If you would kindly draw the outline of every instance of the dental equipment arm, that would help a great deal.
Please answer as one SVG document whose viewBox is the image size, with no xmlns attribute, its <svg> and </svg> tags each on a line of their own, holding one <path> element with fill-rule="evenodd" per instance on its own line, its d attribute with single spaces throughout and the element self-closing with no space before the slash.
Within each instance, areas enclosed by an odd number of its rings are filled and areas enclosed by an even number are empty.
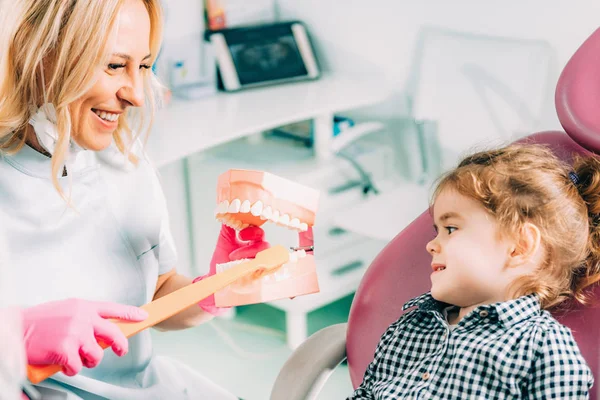
<svg viewBox="0 0 600 400">
<path fill-rule="evenodd" d="M 330 193 L 335 194 L 340 193 L 360 185 L 362 193 L 366 196 L 371 192 L 378 196 L 379 191 L 373 181 L 371 176 L 359 162 L 356 158 L 344 151 L 344 149 L 359 139 L 372 133 L 382 130 L 384 127 L 381 123 L 375 122 L 366 122 L 353 127 L 344 132 L 344 134 L 333 139 L 331 144 L 330 149 L 334 155 L 345 160 L 355 169 L 359 176 L 359 181 L 352 181 L 330 189 Z"/>
</svg>

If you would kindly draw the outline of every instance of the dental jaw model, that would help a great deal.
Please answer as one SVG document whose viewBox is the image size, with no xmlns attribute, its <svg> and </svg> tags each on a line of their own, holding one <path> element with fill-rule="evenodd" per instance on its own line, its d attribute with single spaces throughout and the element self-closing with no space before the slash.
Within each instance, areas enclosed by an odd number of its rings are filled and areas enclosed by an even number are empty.
<svg viewBox="0 0 600 400">
<path fill-rule="evenodd" d="M 259 278 L 248 276 L 240 279 L 214 294 L 216 307 L 227 307 L 271 301 L 319 292 L 319 287 L 313 253 L 313 240 L 312 231 L 319 199 L 319 192 L 313 189 L 266 172 L 234 169 L 221 174 L 218 179 L 216 219 L 238 231 L 251 225 L 260 226 L 268 222 L 274 223 L 282 227 L 296 231 L 299 235 L 299 245 L 290 252 L 289 261 L 280 268 Z M 239 260 L 216 265 L 218 274 L 245 260 Z"/>
</svg>

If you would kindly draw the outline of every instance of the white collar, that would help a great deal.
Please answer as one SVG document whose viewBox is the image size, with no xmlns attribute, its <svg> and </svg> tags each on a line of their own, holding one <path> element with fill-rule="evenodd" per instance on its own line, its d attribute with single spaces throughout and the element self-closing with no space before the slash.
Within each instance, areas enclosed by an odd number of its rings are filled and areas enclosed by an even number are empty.
<svg viewBox="0 0 600 400">
<path fill-rule="evenodd" d="M 36 109 L 32 107 L 32 114 L 29 120 L 29 124 L 33 127 L 39 143 L 49 154 L 53 154 L 58 140 L 57 122 L 56 111 L 52 103 L 46 103 Z M 77 153 L 86 149 L 79 146 L 71 137 L 69 147 L 69 152 L 76 156 Z"/>
<path fill-rule="evenodd" d="M 57 120 L 55 107 L 50 103 L 44 103 L 41 107 L 32 109 L 32 114 L 29 121 L 35 132 L 40 146 L 50 154 L 54 154 L 55 149 L 58 139 Z M 97 157 L 105 163 L 115 168 L 130 171 L 136 167 L 117 148 L 114 142 L 106 149 L 95 153 Z M 89 153 L 87 150 L 80 146 L 71 138 L 69 144 L 68 153 L 65 160 L 65 166 L 68 174 L 77 172 L 89 166 L 89 157 L 81 157 L 82 153 Z M 143 147 L 139 140 L 135 140 L 130 151 L 138 157 L 145 157 Z"/>
</svg>

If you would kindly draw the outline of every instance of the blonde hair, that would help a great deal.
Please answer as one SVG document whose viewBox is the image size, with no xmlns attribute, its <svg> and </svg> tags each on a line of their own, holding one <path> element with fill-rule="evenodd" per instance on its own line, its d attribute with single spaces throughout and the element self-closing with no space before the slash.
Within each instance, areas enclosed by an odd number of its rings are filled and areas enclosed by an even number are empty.
<svg viewBox="0 0 600 400">
<path fill-rule="evenodd" d="M 31 107 L 51 102 L 56 110 L 58 137 L 51 165 L 52 180 L 57 191 L 64 197 L 58 182 L 67 154 L 72 132 L 70 105 L 86 93 L 94 84 L 93 78 L 98 67 L 106 61 L 108 37 L 114 25 L 119 9 L 125 0 L 21 0 L 5 2 L 0 39 L 0 152 L 18 152 L 28 139 L 22 134 L 31 115 Z M 160 86 L 154 75 L 148 71 L 144 78 L 146 110 L 129 110 L 126 118 L 120 118 L 118 127 L 112 136 L 120 151 L 126 155 L 129 146 L 144 130 L 148 131 L 152 123 L 156 98 L 155 89 Z M 150 49 L 154 61 L 160 48 L 162 37 L 162 11 L 159 0 L 141 0 L 145 4 L 151 22 Z M 139 122 L 134 130 L 129 125 L 128 120 Z M 136 162 L 135 157 L 130 157 L 131 161 Z"/>
<path fill-rule="evenodd" d="M 554 307 L 568 299 L 574 299 L 584 304 L 589 302 L 586 288 L 600 280 L 600 161 L 597 156 L 576 157 L 572 166 L 558 159 L 548 147 L 532 144 L 510 145 L 496 150 L 478 152 L 462 160 L 457 168 L 442 176 L 434 193 L 433 200 L 444 190 L 449 188 L 477 201 L 495 218 L 500 228 L 500 234 L 515 237 L 526 222 L 534 224 L 540 231 L 542 244 L 545 251 L 545 259 L 536 274 L 520 277 L 509 289 L 513 298 L 532 293 L 538 293 L 543 308 Z"/>
</svg>

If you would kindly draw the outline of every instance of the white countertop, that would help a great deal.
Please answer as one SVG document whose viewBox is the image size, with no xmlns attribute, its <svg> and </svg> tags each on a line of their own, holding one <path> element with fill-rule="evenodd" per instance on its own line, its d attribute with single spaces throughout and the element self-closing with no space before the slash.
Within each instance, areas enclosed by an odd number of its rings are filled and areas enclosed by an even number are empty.
<svg viewBox="0 0 600 400">
<path fill-rule="evenodd" d="M 342 75 L 324 75 L 320 80 L 286 84 L 231 93 L 220 92 L 214 95 L 191 101 L 175 100 L 167 107 L 157 113 L 153 129 L 148 140 L 147 149 L 156 166 L 160 167 L 179 160 L 203 150 L 235 139 L 290 123 L 374 104 L 386 100 L 391 90 L 381 79 Z"/>
</svg>

